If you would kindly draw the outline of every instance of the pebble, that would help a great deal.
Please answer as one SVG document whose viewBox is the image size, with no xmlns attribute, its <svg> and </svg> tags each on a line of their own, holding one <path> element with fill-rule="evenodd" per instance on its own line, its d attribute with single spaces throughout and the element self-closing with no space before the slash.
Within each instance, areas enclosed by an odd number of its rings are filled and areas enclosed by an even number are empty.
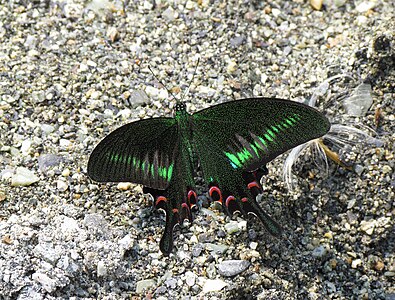
<svg viewBox="0 0 395 300">
<path fill-rule="evenodd" d="M 71 144 L 71 141 L 66 139 L 60 139 L 59 142 L 60 147 L 64 148 L 68 148 Z"/>
<path fill-rule="evenodd" d="M 168 288 L 173 289 L 175 289 L 177 286 L 177 280 L 174 278 L 168 278 L 165 282 L 165 284 Z"/>
<path fill-rule="evenodd" d="M 170 6 L 165 10 L 163 11 L 162 16 L 165 19 L 169 22 L 171 22 L 175 20 L 178 16 L 178 13 L 175 12 L 171 6 Z"/>
<path fill-rule="evenodd" d="M 130 94 L 128 98 L 128 103 L 130 104 L 131 108 L 135 108 L 140 106 L 149 102 L 149 98 L 145 92 L 141 90 L 133 90 Z"/>
<path fill-rule="evenodd" d="M 129 190 L 131 188 L 132 184 L 133 183 L 127 182 L 120 182 L 119 184 L 118 182 L 117 189 L 124 191 Z"/>
<path fill-rule="evenodd" d="M 367 221 L 363 220 L 360 223 L 360 230 L 364 232 L 369 235 L 372 235 L 375 227 L 376 226 L 376 222 L 375 220 L 371 220 Z"/>
<path fill-rule="evenodd" d="M 80 227 L 79 226 L 79 222 L 73 218 L 68 217 L 64 216 L 61 224 L 61 228 L 63 233 L 71 233 L 77 231 L 79 231 Z"/>
<path fill-rule="evenodd" d="M 156 281 L 152 279 L 147 279 L 145 280 L 141 280 L 136 283 L 136 293 L 138 293 L 139 294 L 149 290 L 155 287 L 156 283 Z"/>
<path fill-rule="evenodd" d="M 106 262 L 102 260 L 100 260 L 97 265 L 97 276 L 99 277 L 103 277 L 107 275 L 108 271 L 106 264 Z"/>
<path fill-rule="evenodd" d="M 12 175 L 11 182 L 11 186 L 29 186 L 34 183 L 39 181 L 39 177 L 34 174 L 33 172 L 28 169 L 24 167 L 18 167 L 16 170 L 15 174 Z"/>
<path fill-rule="evenodd" d="M 217 265 L 217 268 L 220 275 L 227 277 L 231 277 L 239 274 L 245 271 L 250 266 L 250 262 L 249 261 L 241 260 L 226 260 Z"/>
<path fill-rule="evenodd" d="M 45 261 L 50 263 L 51 265 L 55 265 L 60 256 L 60 255 L 55 248 L 54 248 L 52 243 L 43 242 L 38 244 L 34 247 L 34 252 L 37 256 L 42 257 Z"/>
<path fill-rule="evenodd" d="M 321 245 L 317 247 L 312 251 L 312 256 L 318 258 L 322 258 L 327 255 L 327 251 L 328 252 L 326 247 L 322 245 Z"/>
<path fill-rule="evenodd" d="M 336 287 L 334 283 L 328 281 L 326 282 L 325 283 L 328 289 L 328 292 L 331 293 L 331 294 L 336 292 Z"/>
<path fill-rule="evenodd" d="M 98 231 L 101 235 L 106 236 L 111 233 L 110 232 L 108 226 L 108 224 L 104 217 L 101 214 L 97 213 L 89 213 L 91 214 L 86 214 L 83 221 L 85 226 L 91 230 L 93 230 Z"/>
<path fill-rule="evenodd" d="M 227 251 L 229 247 L 225 245 L 220 244 L 206 243 L 206 249 L 215 253 L 223 254 Z"/>
<path fill-rule="evenodd" d="M 362 264 L 362 260 L 360 259 L 356 259 L 352 261 L 351 266 L 354 270 L 355 269 Z"/>
<path fill-rule="evenodd" d="M 192 256 L 194 257 L 198 257 L 202 253 L 204 246 L 200 243 L 197 244 L 192 247 Z"/>
<path fill-rule="evenodd" d="M 310 0 L 310 4 L 314 10 L 321 10 L 323 4 L 323 0 Z"/>
<path fill-rule="evenodd" d="M 196 281 L 197 275 L 190 271 L 187 271 L 185 274 L 185 280 L 186 284 L 190 287 L 194 286 Z"/>
<path fill-rule="evenodd" d="M 51 293 L 55 291 L 56 289 L 56 281 L 44 273 L 36 272 L 32 274 L 32 280 L 33 280 L 41 284 L 42 287 L 49 293 Z"/>
<path fill-rule="evenodd" d="M 362 174 L 365 170 L 365 169 L 362 165 L 356 164 L 355 163 L 354 168 L 355 173 L 359 175 L 360 177 Z"/>
<path fill-rule="evenodd" d="M 237 222 L 232 220 L 226 224 L 224 225 L 225 229 L 228 234 L 234 234 L 239 232 L 240 230 L 240 228 Z"/>
<path fill-rule="evenodd" d="M 216 292 L 222 290 L 226 285 L 227 287 L 227 283 L 219 279 L 209 280 L 211 279 L 209 279 L 204 282 L 204 283 L 202 291 L 203 293 Z"/>
<path fill-rule="evenodd" d="M 160 90 L 159 89 L 152 86 L 146 86 L 145 91 L 145 92 L 148 96 L 149 97 L 154 98 L 158 97 L 158 96 L 160 92 Z"/>
<path fill-rule="evenodd" d="M 70 169 L 69 168 L 65 168 L 62 172 L 63 173 L 61 173 L 63 177 L 69 177 L 71 172 L 70 173 Z"/>
<path fill-rule="evenodd" d="M 64 191 L 68 190 L 69 187 L 68 186 L 67 182 L 66 182 L 62 180 L 58 180 L 56 181 L 57 185 L 57 189 L 61 192 L 65 192 Z"/>
<path fill-rule="evenodd" d="M 50 167 L 56 166 L 60 164 L 60 163 L 64 161 L 64 159 L 62 156 L 54 154 L 43 154 L 38 157 L 38 162 L 39 170 L 44 171 L 45 171 Z"/>
<path fill-rule="evenodd" d="M 369 10 L 373 9 L 376 5 L 375 1 L 361 1 L 355 8 L 357 12 L 362 13 L 364 13 L 368 11 Z"/>
<path fill-rule="evenodd" d="M 21 149 L 20 149 L 22 153 L 22 155 L 27 156 L 29 153 L 32 145 L 32 141 L 30 140 L 24 140 L 21 145 Z"/>
<path fill-rule="evenodd" d="M 243 35 L 241 35 L 231 39 L 230 42 L 230 46 L 234 48 L 237 47 L 241 46 L 245 41 L 246 37 Z M 228 73 L 230 73 L 234 72 L 236 70 L 234 70 L 231 72 L 228 69 Z M 235 62 L 235 66 L 237 65 Z"/>
<path fill-rule="evenodd" d="M 256 250 L 258 246 L 258 243 L 256 242 L 251 242 L 249 246 L 252 250 Z"/>
</svg>

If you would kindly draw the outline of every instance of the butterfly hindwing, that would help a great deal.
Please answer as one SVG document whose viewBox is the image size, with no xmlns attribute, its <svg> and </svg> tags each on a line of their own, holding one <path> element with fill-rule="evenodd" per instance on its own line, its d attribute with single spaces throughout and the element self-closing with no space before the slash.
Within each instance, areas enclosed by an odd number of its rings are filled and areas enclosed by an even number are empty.
<svg viewBox="0 0 395 300">
<path fill-rule="evenodd" d="M 115 130 L 102 140 L 93 151 L 89 159 L 88 166 L 88 174 L 93 180 L 101 182 L 120 182 L 124 181 L 142 184 L 145 186 L 157 189 L 164 189 L 168 186 L 171 179 L 174 174 L 173 171 L 178 148 L 178 139 L 174 139 L 178 134 L 178 127 L 174 118 L 168 118 L 163 117 L 159 118 L 146 119 L 127 124 Z"/>
<path fill-rule="evenodd" d="M 193 137 L 205 180 L 211 187 L 209 191 L 210 197 L 220 202 L 231 213 L 239 211 L 244 215 L 252 214 L 257 216 L 269 232 L 275 236 L 280 236 L 282 231 L 280 225 L 261 209 L 256 200 L 256 196 L 261 193 L 260 178 L 265 172 L 265 164 L 287 150 L 300 144 L 323 135 L 329 130 L 329 122 L 322 114 L 308 106 L 287 100 L 259 98 L 253 98 L 229 102 L 208 108 L 193 114 Z"/>
</svg>

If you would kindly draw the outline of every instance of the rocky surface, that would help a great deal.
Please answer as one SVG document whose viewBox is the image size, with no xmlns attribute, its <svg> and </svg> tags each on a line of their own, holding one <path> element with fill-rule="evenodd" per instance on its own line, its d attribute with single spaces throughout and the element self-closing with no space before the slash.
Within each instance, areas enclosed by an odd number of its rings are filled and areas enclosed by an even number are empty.
<svg viewBox="0 0 395 300">
<path fill-rule="evenodd" d="M 366 299 L 395 299 L 395 157 L 395 84 L 395 5 L 393 1 L 377 0 L 349 1 L 314 1 L 314 8 L 304 1 L 107 1 L 29 1 L 0 1 L 0 299 Z M 285 227 L 286 237 L 280 240 L 270 237 L 254 219 L 248 222 L 236 216 L 231 219 L 221 211 L 202 208 L 192 224 L 185 224 L 176 233 L 174 253 L 165 258 L 159 251 L 159 241 L 164 225 L 163 215 L 151 209 L 152 203 L 139 186 L 131 184 L 98 184 L 87 178 L 86 167 L 90 152 L 103 137 L 118 126 L 137 119 L 163 115 L 170 116 L 176 101 L 163 86 L 167 87 L 177 99 L 184 98 L 190 112 L 222 102 L 249 96 L 281 97 L 299 101 L 310 98 L 325 80 L 337 75 L 340 79 L 325 86 L 325 91 L 318 95 L 316 106 L 335 123 L 360 128 L 375 140 L 371 143 L 366 136 L 356 140 L 346 131 L 344 147 L 326 144 L 352 167 L 345 168 L 330 160 L 326 173 L 307 151 L 292 165 L 296 189 L 288 190 L 281 176 L 285 154 L 269 164 L 269 175 L 263 179 L 265 190 L 260 204 Z M 362 100 L 360 109 L 348 110 L 358 99 Z M 202 203 L 207 203 L 203 189 Z"/>
</svg>

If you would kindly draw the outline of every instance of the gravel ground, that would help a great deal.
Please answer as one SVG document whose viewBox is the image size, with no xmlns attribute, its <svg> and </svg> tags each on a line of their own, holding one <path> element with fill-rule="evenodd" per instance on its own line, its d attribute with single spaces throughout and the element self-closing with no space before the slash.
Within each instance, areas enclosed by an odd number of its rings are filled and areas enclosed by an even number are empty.
<svg viewBox="0 0 395 300">
<path fill-rule="evenodd" d="M 394 139 L 395 125 L 394 101 L 395 89 L 395 5 L 393 0 L 373 0 L 357 1 L 327 0 L 319 12 L 303 0 L 283 1 L 104 1 L 0 0 L 0 267 L 0 299 L 383 299 L 395 299 L 395 176 Z M 190 90 L 184 97 L 190 112 L 222 102 L 249 96 L 278 97 L 301 101 L 308 99 L 326 79 L 338 75 L 348 75 L 330 83 L 316 104 L 333 122 L 349 126 L 363 126 L 375 140 L 360 139 L 346 147 L 334 148 L 352 166 L 350 170 L 330 161 L 326 173 L 307 151 L 295 164 L 293 170 L 297 183 L 293 191 L 288 190 L 281 176 L 285 154 L 270 163 L 261 205 L 283 225 L 287 238 L 278 240 L 268 236 L 255 219 L 247 223 L 236 216 L 229 218 L 219 210 L 202 208 L 195 216 L 194 224 L 186 224 L 176 232 L 174 253 L 167 257 L 162 256 L 158 247 L 164 225 L 163 214 L 152 209 L 152 203 L 139 186 L 128 184 L 96 184 L 86 176 L 86 166 L 90 152 L 105 135 L 122 124 L 141 118 L 171 114 L 175 101 L 166 91 L 160 81 L 180 99 L 192 79 Z M 368 103 L 365 110 L 352 117 L 345 107 L 362 82 L 372 90 L 372 97 L 364 93 Z M 192 78 L 198 59 L 196 75 Z M 150 65 L 156 78 L 148 70 Z"/>
</svg>

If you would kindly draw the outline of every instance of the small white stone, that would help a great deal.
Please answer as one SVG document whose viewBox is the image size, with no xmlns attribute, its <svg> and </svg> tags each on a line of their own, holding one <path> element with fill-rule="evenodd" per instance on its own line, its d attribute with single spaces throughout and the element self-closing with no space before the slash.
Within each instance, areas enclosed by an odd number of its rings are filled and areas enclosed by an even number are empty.
<svg viewBox="0 0 395 300">
<path fill-rule="evenodd" d="M 127 235 L 118 241 L 118 243 L 120 247 L 120 248 L 127 249 L 131 248 L 132 245 L 133 247 L 133 239 L 132 239 L 130 234 L 127 234 Z"/>
<path fill-rule="evenodd" d="M 136 285 L 136 293 L 141 293 L 145 290 L 148 290 L 152 288 L 156 285 L 156 281 L 152 279 L 148 279 L 146 280 L 142 280 L 137 282 Z"/>
<path fill-rule="evenodd" d="M 352 261 L 351 267 L 355 269 L 356 268 L 360 265 L 362 264 L 362 260 L 360 259 L 356 259 Z"/>
<path fill-rule="evenodd" d="M 245 231 L 247 228 L 247 221 L 243 220 L 239 222 L 238 221 L 238 226 L 241 231 Z"/>
<path fill-rule="evenodd" d="M 26 156 L 28 155 L 31 148 L 31 144 L 32 144 L 31 140 L 24 140 L 21 145 L 21 149 L 22 155 Z"/>
<path fill-rule="evenodd" d="M 57 180 L 57 189 L 62 192 L 66 191 L 68 189 L 68 185 L 65 181 L 61 180 Z"/>
<path fill-rule="evenodd" d="M 198 86 L 197 89 L 199 93 L 209 97 L 214 96 L 216 92 L 216 90 L 212 88 L 205 86 Z"/>
<path fill-rule="evenodd" d="M 258 245 L 259 244 L 255 242 L 251 242 L 250 244 L 250 248 L 254 250 L 256 250 L 256 249 Z"/>
<path fill-rule="evenodd" d="M 377 5 L 372 1 L 364 1 L 355 7 L 357 8 L 355 8 L 357 12 L 362 13 L 367 12 L 367 11 L 372 9 Z"/>
<path fill-rule="evenodd" d="M 228 63 L 227 68 L 227 73 L 229 74 L 234 73 L 237 69 L 237 64 L 234 60 L 230 60 Z"/>
<path fill-rule="evenodd" d="M 43 273 L 42 273 L 37 272 L 32 275 L 32 279 L 37 282 L 41 284 L 44 289 L 49 293 L 51 293 L 56 290 L 55 280 L 51 279 L 50 277 Z"/>
<path fill-rule="evenodd" d="M 66 177 L 70 176 L 70 169 L 67 168 L 62 171 L 62 176 Z"/>
<path fill-rule="evenodd" d="M 118 182 L 117 188 L 120 190 L 127 191 L 125 190 L 131 189 L 129 188 L 133 185 L 129 182 L 120 182 L 119 184 Z"/>
<path fill-rule="evenodd" d="M 39 181 L 39 177 L 38 177 L 31 171 L 26 168 L 23 167 L 19 167 L 16 169 L 16 173 L 12 175 L 11 181 L 11 185 L 14 186 L 28 186 L 38 181 Z"/>
<path fill-rule="evenodd" d="M 198 243 L 198 239 L 196 235 L 192 235 L 190 239 L 191 244 L 197 244 Z"/>
<path fill-rule="evenodd" d="M 356 22 L 359 26 L 364 25 L 367 23 L 368 19 L 366 16 L 360 15 L 362 16 L 357 16 L 356 21 Z"/>
<path fill-rule="evenodd" d="M 226 286 L 227 286 L 227 283 L 219 279 L 216 279 L 212 280 L 206 280 L 203 286 L 203 293 L 206 293 L 219 291 Z"/>
<path fill-rule="evenodd" d="M 68 217 L 64 217 L 63 222 L 61 226 L 62 233 L 63 232 L 70 232 L 79 230 L 79 226 L 77 221 L 75 219 Z"/>
<path fill-rule="evenodd" d="M 279 9 L 273 8 L 272 11 L 271 10 L 273 16 L 277 18 L 281 13 L 281 11 Z"/>
<path fill-rule="evenodd" d="M 81 72 L 85 72 L 89 70 L 89 66 L 85 64 L 81 63 L 79 67 L 78 72 L 83 73 Z"/>
<path fill-rule="evenodd" d="M 99 99 L 102 94 L 100 91 L 94 90 L 91 94 L 91 96 L 90 94 L 91 99 Z"/>
<path fill-rule="evenodd" d="M 260 80 L 262 84 L 265 84 L 268 78 L 268 76 L 264 73 L 263 72 L 260 76 Z"/>
<path fill-rule="evenodd" d="M 192 10 L 194 7 L 195 3 L 192 1 L 187 1 L 186 5 L 185 3 L 185 8 L 189 10 Z"/>
<path fill-rule="evenodd" d="M 150 1 L 146 0 L 145 2 L 144 0 L 143 7 L 145 10 L 152 10 L 153 8 L 153 6 L 152 1 Z"/>
<path fill-rule="evenodd" d="M 100 260 L 97 265 L 97 276 L 99 277 L 106 276 L 107 274 L 108 269 L 107 268 L 104 261 Z"/>
<path fill-rule="evenodd" d="M 364 220 L 360 222 L 360 227 L 361 231 L 362 231 L 369 235 L 372 235 L 375 227 L 376 225 L 376 221 L 374 220 L 366 221 Z"/>
<path fill-rule="evenodd" d="M 392 168 L 388 165 L 384 165 L 382 168 L 383 175 L 384 174 L 391 174 L 392 172 Z"/>
<path fill-rule="evenodd" d="M 150 97 L 157 97 L 159 94 L 159 89 L 156 88 L 152 86 L 146 86 L 145 91 L 146 94 Z"/>
<path fill-rule="evenodd" d="M 195 284 L 196 280 L 196 276 L 197 277 L 193 272 L 190 271 L 187 271 L 185 274 L 185 281 L 187 285 L 191 287 Z"/>
<path fill-rule="evenodd" d="M 236 233 L 240 230 L 237 222 L 232 220 L 233 221 L 231 221 L 224 226 L 227 233 L 230 234 Z"/>
<path fill-rule="evenodd" d="M 51 133 L 55 130 L 54 126 L 47 124 L 42 124 L 41 126 L 41 130 L 45 133 L 47 134 Z"/>
<path fill-rule="evenodd" d="M 87 65 L 93 67 L 97 67 L 97 66 L 96 62 L 92 61 L 93 60 L 88 60 L 87 63 Z"/>
<path fill-rule="evenodd" d="M 60 139 L 59 142 L 60 146 L 64 148 L 66 148 L 70 146 L 71 144 L 71 142 L 69 140 L 65 139 Z"/>
</svg>

